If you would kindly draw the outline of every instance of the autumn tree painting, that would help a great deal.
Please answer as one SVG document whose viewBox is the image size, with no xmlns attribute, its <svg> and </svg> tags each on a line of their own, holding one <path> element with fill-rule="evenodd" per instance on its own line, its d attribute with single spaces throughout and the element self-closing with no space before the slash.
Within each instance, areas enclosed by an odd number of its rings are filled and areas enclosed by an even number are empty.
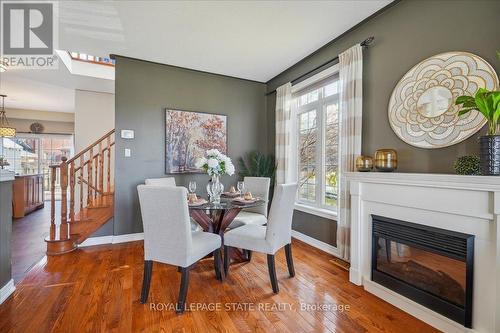
<svg viewBox="0 0 500 333">
<path fill-rule="evenodd" d="M 195 167 L 197 159 L 203 157 L 206 150 L 213 149 L 217 149 L 223 153 L 227 153 L 227 117 L 223 115 L 219 115 L 178 110 L 166 109 L 166 173 L 197 173 L 203 171 Z"/>
</svg>

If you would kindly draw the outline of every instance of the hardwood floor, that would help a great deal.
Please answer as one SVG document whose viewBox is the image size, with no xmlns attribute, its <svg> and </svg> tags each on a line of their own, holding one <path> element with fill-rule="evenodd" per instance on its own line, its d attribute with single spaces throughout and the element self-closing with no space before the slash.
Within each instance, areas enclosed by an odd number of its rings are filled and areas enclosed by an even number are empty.
<svg viewBox="0 0 500 333">
<path fill-rule="evenodd" d="M 154 263 L 151 286 L 148 303 L 140 304 L 140 297 L 143 268 L 143 249 L 142 242 L 98 246 L 80 249 L 68 254 L 44 259 L 37 264 L 18 285 L 14 294 L 0 306 L 0 332 L 252 332 L 382 332 L 429 333 L 438 331 L 348 282 L 348 273 L 328 261 L 333 257 L 294 239 L 293 248 L 296 276 L 289 278 L 283 249 L 276 256 L 276 264 L 280 293 L 274 296 L 270 284 L 265 254 L 253 253 L 252 262 L 232 265 L 227 279 L 222 283 L 216 280 L 211 258 L 202 261 L 191 271 L 187 302 L 189 307 L 204 306 L 177 316 L 169 306 L 176 303 L 180 279 L 176 267 Z M 330 309 L 310 311 L 300 307 L 307 306 L 324 306 Z M 336 305 L 344 307 L 343 311 L 331 309 Z"/>
<path fill-rule="evenodd" d="M 46 247 L 44 239 L 49 233 L 50 227 L 50 202 L 46 202 L 44 208 L 33 212 L 30 214 L 18 219 L 13 219 L 12 232 L 12 274 L 15 284 L 24 277 L 25 273 L 45 255 Z M 56 200 L 56 206 L 59 206 L 60 202 Z"/>
</svg>

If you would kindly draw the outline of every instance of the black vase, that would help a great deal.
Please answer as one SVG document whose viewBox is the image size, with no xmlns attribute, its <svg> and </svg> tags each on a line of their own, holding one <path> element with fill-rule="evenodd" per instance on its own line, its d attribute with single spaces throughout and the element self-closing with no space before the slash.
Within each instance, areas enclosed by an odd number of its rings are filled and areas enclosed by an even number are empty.
<svg viewBox="0 0 500 333">
<path fill-rule="evenodd" d="M 480 144 L 480 157 L 481 175 L 492 175 L 496 176 L 500 175 L 500 135 L 488 135 L 486 136 L 482 136 L 479 138 Z"/>
</svg>

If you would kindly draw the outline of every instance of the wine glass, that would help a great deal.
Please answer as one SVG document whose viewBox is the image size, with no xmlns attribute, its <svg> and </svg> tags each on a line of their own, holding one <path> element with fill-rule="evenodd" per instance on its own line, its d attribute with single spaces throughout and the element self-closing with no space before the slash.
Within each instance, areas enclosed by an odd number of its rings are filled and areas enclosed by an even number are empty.
<svg viewBox="0 0 500 333">
<path fill-rule="evenodd" d="M 237 188 L 239 192 L 240 197 L 242 197 L 243 192 L 244 188 L 244 181 L 238 181 L 237 186 Z"/>
<path fill-rule="evenodd" d="M 195 193 L 197 185 L 196 181 L 190 181 L 188 187 L 190 193 Z"/>
</svg>

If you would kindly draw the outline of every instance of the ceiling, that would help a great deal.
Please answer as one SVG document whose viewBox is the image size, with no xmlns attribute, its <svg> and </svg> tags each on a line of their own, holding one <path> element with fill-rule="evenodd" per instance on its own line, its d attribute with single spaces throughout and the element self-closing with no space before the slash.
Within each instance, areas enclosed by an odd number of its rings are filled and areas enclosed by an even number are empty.
<svg viewBox="0 0 500 333">
<path fill-rule="evenodd" d="M 84 1 L 68 1 L 59 3 L 59 24 L 58 49 L 74 51 L 100 56 L 115 54 L 263 82 L 267 81 L 385 6 L 393 0 L 337 0 L 333 1 Z M 113 92 L 115 84 L 101 80 L 71 75 L 61 63 L 58 70 L 7 71 L 0 76 L 0 89 L 13 97 L 6 100 L 7 107 L 26 108 L 70 112 L 74 111 L 74 89 L 86 89 Z"/>
</svg>

